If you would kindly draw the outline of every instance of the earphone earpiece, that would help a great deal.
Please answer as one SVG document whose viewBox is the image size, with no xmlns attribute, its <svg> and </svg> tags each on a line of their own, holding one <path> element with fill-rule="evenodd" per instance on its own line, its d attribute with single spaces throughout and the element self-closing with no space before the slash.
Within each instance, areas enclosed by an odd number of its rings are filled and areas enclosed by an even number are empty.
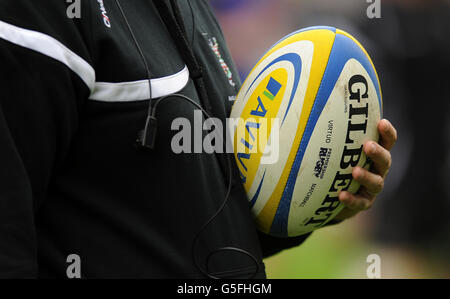
<svg viewBox="0 0 450 299">
<path fill-rule="evenodd" d="M 155 143 L 157 131 L 157 119 L 152 115 L 148 115 L 146 121 L 145 128 L 142 130 L 138 132 L 138 134 L 136 142 L 139 148 L 148 149 L 153 150 L 155 147 Z"/>
</svg>

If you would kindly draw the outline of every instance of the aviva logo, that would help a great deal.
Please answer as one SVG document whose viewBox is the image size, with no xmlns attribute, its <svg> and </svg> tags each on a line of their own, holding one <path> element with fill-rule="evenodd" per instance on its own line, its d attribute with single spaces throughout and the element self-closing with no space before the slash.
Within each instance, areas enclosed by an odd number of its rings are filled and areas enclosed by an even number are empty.
<svg viewBox="0 0 450 299">
<path fill-rule="evenodd" d="M 272 130 L 279 129 L 277 116 L 284 96 L 288 76 L 287 72 L 283 67 L 275 70 L 262 80 L 254 90 L 245 106 L 237 125 L 236 133 L 234 137 L 235 151 L 242 180 L 247 191 L 249 190 L 253 183 L 255 176 L 269 140 Z"/>
</svg>

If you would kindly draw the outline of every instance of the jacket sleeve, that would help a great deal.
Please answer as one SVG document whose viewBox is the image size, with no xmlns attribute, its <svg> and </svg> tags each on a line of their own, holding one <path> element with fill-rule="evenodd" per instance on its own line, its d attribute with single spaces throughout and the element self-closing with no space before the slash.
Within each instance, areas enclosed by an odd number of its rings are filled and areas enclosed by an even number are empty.
<svg viewBox="0 0 450 299">
<path fill-rule="evenodd" d="M 310 233 L 296 237 L 283 238 L 275 237 L 259 232 L 258 233 L 259 239 L 262 248 L 263 258 L 266 258 L 276 254 L 284 250 L 299 246 L 307 240 L 312 233 Z M 338 224 L 342 221 L 335 220 L 331 220 L 325 225 L 328 226 Z"/>
<path fill-rule="evenodd" d="M 77 126 L 78 111 L 82 104 L 82 99 L 87 98 L 90 93 L 86 83 L 88 75 L 79 75 L 73 70 L 81 70 L 82 59 L 71 51 L 67 42 L 63 43 L 56 38 L 65 36 L 67 32 L 75 33 L 66 40 L 70 43 L 80 38 L 72 21 L 56 17 L 58 8 L 65 14 L 65 1 L 0 0 L 0 278 L 32 278 L 37 276 L 37 248 L 35 222 L 35 216 L 45 197 L 50 178 L 61 164 L 66 153 Z M 55 7 L 43 13 L 46 6 L 41 2 L 55 2 Z"/>
<path fill-rule="evenodd" d="M 267 258 L 280 252 L 283 250 L 291 248 L 296 247 L 302 244 L 311 234 L 308 234 L 297 237 L 281 238 L 268 235 L 258 231 L 259 240 L 261 244 L 263 258 Z"/>
</svg>

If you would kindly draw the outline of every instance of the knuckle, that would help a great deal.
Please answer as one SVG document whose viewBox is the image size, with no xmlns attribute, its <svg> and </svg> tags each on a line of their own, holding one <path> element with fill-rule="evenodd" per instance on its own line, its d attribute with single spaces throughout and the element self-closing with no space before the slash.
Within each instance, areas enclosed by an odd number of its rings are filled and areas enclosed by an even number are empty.
<svg viewBox="0 0 450 299">
<path fill-rule="evenodd" d="M 384 180 L 380 177 L 379 176 L 375 185 L 375 189 L 376 193 L 378 193 L 382 191 L 384 187 Z"/>
<path fill-rule="evenodd" d="M 398 133 L 396 129 L 394 127 L 393 129 L 393 139 L 394 143 L 397 141 L 398 137 Z"/>
<path fill-rule="evenodd" d="M 368 210 L 371 209 L 371 208 L 373 204 L 372 202 L 366 202 L 364 209 L 364 210 Z"/>
<path fill-rule="evenodd" d="M 358 211 L 359 210 L 361 210 L 361 203 L 357 200 L 355 200 L 350 207 L 350 209 Z"/>
<path fill-rule="evenodd" d="M 346 204 L 347 205 L 345 206 L 351 210 L 356 210 L 358 207 L 358 201 L 355 199 L 352 200 Z"/>
<path fill-rule="evenodd" d="M 392 156 L 390 152 L 388 151 L 387 150 L 386 159 L 386 167 L 388 171 L 391 168 L 392 164 Z"/>
<path fill-rule="evenodd" d="M 365 181 L 367 176 L 366 174 L 366 170 L 362 168 L 359 168 L 359 170 L 358 179 L 362 181 Z"/>
<path fill-rule="evenodd" d="M 369 142 L 369 147 L 368 151 L 369 155 L 373 157 L 378 155 L 380 150 L 380 146 L 379 144 L 375 142 L 371 142 L 370 144 Z"/>
</svg>

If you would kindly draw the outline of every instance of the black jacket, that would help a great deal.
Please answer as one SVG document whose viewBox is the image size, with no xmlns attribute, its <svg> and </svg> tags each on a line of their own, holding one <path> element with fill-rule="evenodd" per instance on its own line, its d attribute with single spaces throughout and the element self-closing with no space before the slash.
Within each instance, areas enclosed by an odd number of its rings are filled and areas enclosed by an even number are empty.
<svg viewBox="0 0 450 299">
<path fill-rule="evenodd" d="M 147 75 L 142 58 L 115 0 L 80 1 L 79 19 L 75 6 L 60 0 L 0 0 L 0 277 L 66 277 L 67 255 L 74 254 L 80 255 L 82 277 L 202 277 L 191 257 L 192 242 L 202 225 L 218 209 L 224 198 L 227 186 L 216 155 L 203 153 L 193 154 L 175 154 L 171 149 L 171 139 L 178 132 L 171 130 L 172 121 L 180 116 L 193 120 L 195 106 L 176 98 L 162 103 L 158 109 L 158 130 L 155 151 L 140 151 L 134 146 L 137 133 L 144 127 L 150 95 Z M 187 38 L 204 72 L 205 84 L 213 114 L 223 120 L 228 114 L 240 86 L 240 82 L 220 28 L 206 0 L 179 1 Z M 198 101 L 198 91 L 189 75 L 189 70 L 151 0 L 127 0 L 120 3 L 148 64 L 152 81 L 152 99 L 178 92 Z M 263 257 L 300 243 L 306 238 L 276 239 L 258 234 L 255 229 L 243 188 L 235 176 L 232 194 L 224 210 L 201 234 L 194 252 L 202 269 L 208 256 L 217 247 L 234 246 L 252 253 L 260 264 L 257 277 L 264 277 Z M 249 277 L 257 268 L 248 256 L 231 251 L 222 251 L 210 257 L 210 272 L 229 277 Z"/>
</svg>

